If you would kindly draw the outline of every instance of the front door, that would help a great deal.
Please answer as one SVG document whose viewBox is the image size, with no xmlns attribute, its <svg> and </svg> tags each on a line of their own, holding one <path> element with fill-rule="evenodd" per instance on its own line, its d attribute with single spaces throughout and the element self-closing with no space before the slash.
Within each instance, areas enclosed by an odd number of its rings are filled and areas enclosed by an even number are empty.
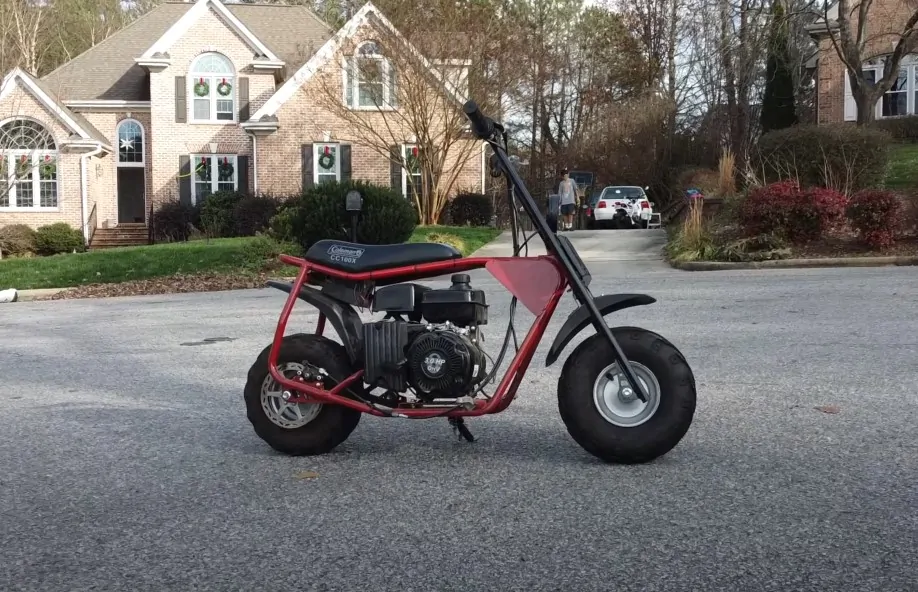
<svg viewBox="0 0 918 592">
<path fill-rule="evenodd" d="M 117 184 L 118 206 L 118 223 L 145 223 L 145 176 L 143 167 L 119 167 L 118 171 Z"/>
</svg>

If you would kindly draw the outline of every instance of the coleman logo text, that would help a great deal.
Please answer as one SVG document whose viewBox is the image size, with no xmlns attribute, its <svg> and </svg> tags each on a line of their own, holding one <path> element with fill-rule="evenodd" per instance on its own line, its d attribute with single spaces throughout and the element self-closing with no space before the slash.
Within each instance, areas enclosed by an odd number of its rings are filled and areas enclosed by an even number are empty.
<svg viewBox="0 0 918 592">
<path fill-rule="evenodd" d="M 330 260 L 343 263 L 355 263 L 363 254 L 365 250 L 358 248 L 348 247 L 340 245 L 333 245 L 327 250 Z"/>
</svg>

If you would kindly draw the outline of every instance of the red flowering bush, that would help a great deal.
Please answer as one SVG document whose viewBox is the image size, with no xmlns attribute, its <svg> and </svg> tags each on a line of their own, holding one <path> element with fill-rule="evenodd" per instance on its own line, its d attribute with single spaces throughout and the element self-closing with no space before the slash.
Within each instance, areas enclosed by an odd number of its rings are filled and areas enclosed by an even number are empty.
<svg viewBox="0 0 918 592">
<path fill-rule="evenodd" d="M 739 212 L 739 221 L 747 232 L 752 235 L 765 234 L 775 234 L 784 236 L 796 242 L 804 242 L 820 238 L 824 233 L 844 220 L 847 203 L 847 198 L 842 194 L 834 190 L 818 187 L 802 189 L 796 181 L 786 180 L 755 188 L 749 192 Z"/>
<path fill-rule="evenodd" d="M 852 198 L 847 208 L 847 217 L 851 225 L 858 233 L 862 241 L 870 247 L 879 248 L 885 248 L 891 246 L 895 239 L 895 232 L 898 227 L 904 207 L 903 203 L 899 196 L 890 191 L 880 190 L 863 190 L 856 193 Z"/>
</svg>

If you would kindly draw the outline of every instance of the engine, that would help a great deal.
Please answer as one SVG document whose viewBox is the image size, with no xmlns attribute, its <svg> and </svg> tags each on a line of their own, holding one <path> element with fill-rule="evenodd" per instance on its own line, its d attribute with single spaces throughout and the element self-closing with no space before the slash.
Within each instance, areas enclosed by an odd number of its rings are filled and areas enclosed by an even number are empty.
<svg viewBox="0 0 918 592">
<path fill-rule="evenodd" d="M 411 388 L 419 398 L 426 401 L 444 398 L 457 398 L 468 394 L 486 375 L 486 357 L 478 344 L 479 326 L 487 323 L 487 306 L 483 291 L 472 289 L 467 274 L 454 274 L 451 288 L 436 290 L 413 284 L 398 284 L 379 289 L 375 295 L 373 311 L 387 311 L 387 319 L 364 325 L 364 357 L 365 381 L 370 385 L 401 393 Z M 407 315 L 408 321 L 402 319 L 401 314 Z"/>
<path fill-rule="evenodd" d="M 485 357 L 479 346 L 466 336 L 448 329 L 422 333 L 409 344 L 407 354 L 407 381 L 420 398 L 456 398 L 467 394 L 485 375 L 486 366 Z"/>
</svg>

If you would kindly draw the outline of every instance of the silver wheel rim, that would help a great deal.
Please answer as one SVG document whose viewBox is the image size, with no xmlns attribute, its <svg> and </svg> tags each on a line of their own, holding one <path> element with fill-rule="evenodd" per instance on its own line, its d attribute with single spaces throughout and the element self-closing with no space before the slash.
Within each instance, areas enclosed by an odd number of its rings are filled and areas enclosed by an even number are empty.
<svg viewBox="0 0 918 592">
<path fill-rule="evenodd" d="M 274 424 L 286 429 L 294 429 L 302 427 L 315 419 L 322 407 L 322 403 L 290 403 L 287 399 L 293 394 L 275 381 L 269 373 L 264 379 L 261 390 L 261 405 L 268 419 Z M 307 369 L 304 365 L 297 363 L 289 363 L 278 366 L 278 370 L 287 378 L 292 378 L 303 373 Z"/>
<path fill-rule="evenodd" d="M 648 421 L 657 411 L 660 401 L 660 386 L 654 374 L 646 366 L 631 360 L 630 364 L 648 398 L 647 402 L 642 402 L 634 392 L 629 388 L 627 379 L 622 374 L 617 362 L 606 367 L 599 375 L 594 383 L 594 403 L 598 412 L 607 422 L 620 427 L 636 427 Z"/>
</svg>

